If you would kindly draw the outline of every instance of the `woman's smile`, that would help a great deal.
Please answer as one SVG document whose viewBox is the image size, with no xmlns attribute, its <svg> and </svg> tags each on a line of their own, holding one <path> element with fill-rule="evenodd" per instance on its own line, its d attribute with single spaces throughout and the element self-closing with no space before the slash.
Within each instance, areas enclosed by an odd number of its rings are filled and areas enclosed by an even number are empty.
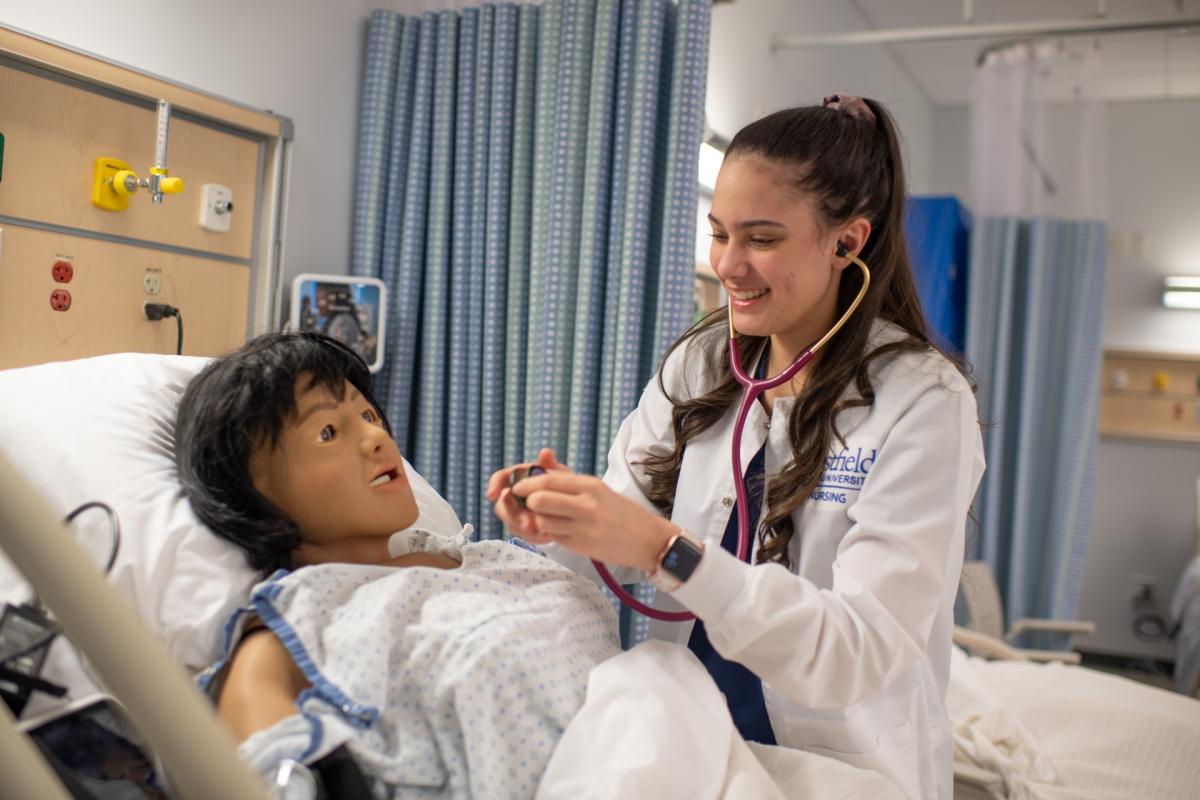
<svg viewBox="0 0 1200 800">
<path fill-rule="evenodd" d="M 756 305 L 759 300 L 763 298 L 771 291 L 767 288 L 755 289 L 746 289 L 740 290 L 727 288 L 727 292 L 735 309 L 740 310 L 747 310 Z"/>
</svg>

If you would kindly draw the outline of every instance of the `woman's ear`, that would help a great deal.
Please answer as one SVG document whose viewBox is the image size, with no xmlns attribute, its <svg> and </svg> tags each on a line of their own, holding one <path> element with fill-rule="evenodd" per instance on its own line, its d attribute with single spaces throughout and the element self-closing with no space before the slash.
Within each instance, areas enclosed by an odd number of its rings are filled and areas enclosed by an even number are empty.
<svg viewBox="0 0 1200 800">
<path fill-rule="evenodd" d="M 865 246 L 872 230 L 870 221 L 864 217 L 856 217 L 837 229 L 837 242 L 835 255 L 839 260 L 836 266 L 840 268 L 848 266 L 850 260 L 842 261 L 852 255 L 856 256 Z"/>
</svg>

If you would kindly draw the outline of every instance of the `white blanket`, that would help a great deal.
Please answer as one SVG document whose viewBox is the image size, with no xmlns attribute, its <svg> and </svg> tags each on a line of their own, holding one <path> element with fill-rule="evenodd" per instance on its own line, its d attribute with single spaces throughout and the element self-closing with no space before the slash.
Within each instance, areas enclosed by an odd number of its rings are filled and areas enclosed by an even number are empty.
<svg viewBox="0 0 1200 800">
<path fill-rule="evenodd" d="M 254 587 L 250 605 L 288 649 L 312 686 L 297 700 L 301 713 L 244 741 L 240 752 L 261 774 L 270 775 L 283 757 L 312 762 L 344 743 L 373 783 L 376 797 L 452 797 L 509 798 L 532 797 L 556 743 L 583 700 L 590 669 L 619 651 L 614 610 L 595 585 L 548 559 L 501 541 L 462 545 L 462 567 L 455 570 L 326 564 L 283 574 Z M 231 626 L 226 649 L 237 640 L 237 624 Z"/>
<path fill-rule="evenodd" d="M 1004 797 L 1023 800 L 1037 796 L 1031 785 L 1038 783 L 1055 784 L 1058 779 L 1054 768 L 1042 747 L 1022 723 L 1008 711 L 987 685 L 984 672 L 988 665 L 982 659 L 971 657 L 955 646 L 952 652 L 950 681 L 947 694 L 947 711 L 952 721 L 955 744 L 955 761 L 976 767 L 998 776 L 998 784 Z"/>
<path fill-rule="evenodd" d="M 1005 782 L 1019 787 L 1024 796 L 1060 800 L 1064 798 L 1200 798 L 1200 701 L 1091 669 L 1069 665 L 959 659 L 953 663 L 950 708 L 956 732 L 968 724 L 962 705 L 953 698 L 968 671 L 974 674 L 964 679 L 981 685 L 1018 728 L 1011 728 L 990 746 L 1011 754 L 1006 764 L 996 761 Z M 1058 780 L 1052 783 L 1038 778 L 1038 763 L 1050 764 Z M 988 737 L 989 730 L 979 727 L 975 741 Z M 1007 796 L 1000 785 L 993 792 L 981 796 Z M 978 752 L 986 752 L 988 746 L 981 743 Z M 956 781 L 956 797 L 962 787 Z"/>
<path fill-rule="evenodd" d="M 737 733 L 724 698 L 699 660 L 686 648 L 660 641 L 648 641 L 596 667 L 589 676 L 586 702 L 566 730 L 545 771 L 537 800 L 659 800 L 663 798 L 686 798 L 690 800 L 814 798 L 843 800 L 903 798 L 898 788 L 886 777 L 819 755 L 796 750 L 746 743 Z"/>
</svg>

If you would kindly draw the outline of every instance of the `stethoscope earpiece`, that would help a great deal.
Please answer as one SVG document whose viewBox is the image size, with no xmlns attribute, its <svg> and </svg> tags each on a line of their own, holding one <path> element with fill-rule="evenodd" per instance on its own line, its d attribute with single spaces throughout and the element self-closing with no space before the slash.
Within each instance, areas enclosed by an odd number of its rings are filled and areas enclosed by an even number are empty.
<svg viewBox="0 0 1200 800">
<path fill-rule="evenodd" d="M 845 257 L 848 253 L 848 249 L 843 242 L 840 241 L 837 243 L 836 254 L 839 257 Z"/>
</svg>

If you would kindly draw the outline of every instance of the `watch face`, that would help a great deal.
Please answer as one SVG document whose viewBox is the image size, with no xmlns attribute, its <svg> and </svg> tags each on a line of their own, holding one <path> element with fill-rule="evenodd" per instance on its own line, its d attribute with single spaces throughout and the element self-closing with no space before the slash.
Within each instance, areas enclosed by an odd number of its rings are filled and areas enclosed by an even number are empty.
<svg viewBox="0 0 1200 800">
<path fill-rule="evenodd" d="M 660 563 L 663 570 L 683 583 L 688 580 L 701 559 L 702 551 L 697 545 L 683 536 L 678 536 Z"/>
</svg>

